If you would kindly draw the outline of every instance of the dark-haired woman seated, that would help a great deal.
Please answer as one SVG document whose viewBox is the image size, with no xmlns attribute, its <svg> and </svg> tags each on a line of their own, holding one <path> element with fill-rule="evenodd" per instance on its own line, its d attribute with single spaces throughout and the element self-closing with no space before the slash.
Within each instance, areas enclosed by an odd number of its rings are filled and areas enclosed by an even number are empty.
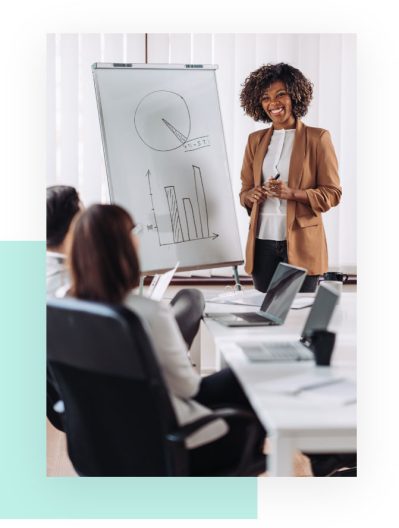
<svg viewBox="0 0 399 528">
<path fill-rule="evenodd" d="M 227 369 L 202 379 L 193 368 L 188 358 L 186 344 L 182 337 L 170 306 L 149 299 L 131 292 L 139 285 L 140 272 L 138 254 L 138 239 L 134 232 L 135 225 L 129 214 L 117 205 L 93 205 L 81 214 L 75 225 L 70 257 L 70 268 L 72 279 L 70 294 L 81 299 L 117 304 L 122 303 L 140 316 L 149 326 L 154 347 L 179 423 L 183 425 L 211 412 L 207 407 L 222 404 L 239 405 L 249 410 L 251 406 L 231 370 Z M 205 427 L 191 436 L 187 444 L 190 449 L 191 475 L 206 475 L 232 464 L 239 458 L 244 447 L 245 433 L 240 427 L 229 426 L 231 432 L 226 436 L 227 426 L 221 419 Z M 259 423 L 259 451 L 262 447 L 265 431 Z"/>
<path fill-rule="evenodd" d="M 307 112 L 313 93 L 312 83 L 297 69 L 286 63 L 264 65 L 251 73 L 245 81 L 241 94 L 241 105 L 246 113 L 256 121 L 271 123 L 271 127 L 249 134 L 241 174 L 242 186 L 239 199 L 251 217 L 247 243 L 245 269 L 253 278 L 255 288 L 265 293 L 279 261 L 283 261 L 307 269 L 308 273 L 301 291 L 315 291 L 319 276 L 328 270 L 327 245 L 321 215 L 340 202 L 341 190 L 336 156 L 329 132 L 323 129 L 306 126 L 301 119 Z"/>
</svg>

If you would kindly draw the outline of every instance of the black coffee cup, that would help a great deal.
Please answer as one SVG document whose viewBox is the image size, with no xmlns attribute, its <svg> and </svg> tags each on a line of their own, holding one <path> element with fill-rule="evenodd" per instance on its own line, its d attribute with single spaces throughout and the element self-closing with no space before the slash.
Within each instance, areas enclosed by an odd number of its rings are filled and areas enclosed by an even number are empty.
<svg viewBox="0 0 399 528">
<path fill-rule="evenodd" d="M 348 275 L 340 272 L 325 272 L 323 276 L 325 281 L 331 281 L 346 282 L 348 279 Z"/>
<path fill-rule="evenodd" d="M 332 353 L 334 348 L 335 340 L 335 333 L 325 330 L 315 330 L 311 336 L 311 348 L 314 354 L 316 365 L 321 366 L 329 366 L 331 362 Z"/>
</svg>

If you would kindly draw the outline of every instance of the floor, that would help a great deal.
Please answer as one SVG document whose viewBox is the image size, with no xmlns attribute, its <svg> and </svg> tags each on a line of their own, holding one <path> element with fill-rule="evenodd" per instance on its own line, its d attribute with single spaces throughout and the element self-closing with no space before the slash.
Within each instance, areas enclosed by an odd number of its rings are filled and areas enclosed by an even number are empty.
<svg viewBox="0 0 399 528">
<path fill-rule="evenodd" d="M 47 477 L 77 477 L 77 475 L 68 456 L 66 442 L 66 435 L 52 426 L 50 422 L 46 419 L 47 453 Z M 309 459 L 299 452 L 295 454 L 294 465 L 294 475 L 298 477 L 308 477 L 312 475 Z M 267 441 L 265 444 L 265 452 L 267 452 Z M 267 476 L 267 472 L 265 474 L 259 476 Z"/>
<path fill-rule="evenodd" d="M 66 439 L 66 435 L 51 425 L 51 423 L 46 419 L 47 465 L 47 476 L 52 477 L 75 477 L 77 475 L 71 463 L 67 453 Z"/>
</svg>

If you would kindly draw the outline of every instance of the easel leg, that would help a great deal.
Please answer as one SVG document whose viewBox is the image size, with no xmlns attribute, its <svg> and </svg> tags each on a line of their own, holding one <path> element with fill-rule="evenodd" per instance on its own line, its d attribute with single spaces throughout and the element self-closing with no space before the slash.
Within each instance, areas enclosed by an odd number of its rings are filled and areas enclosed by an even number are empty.
<svg viewBox="0 0 399 528">
<path fill-rule="evenodd" d="M 235 281 L 235 289 L 239 291 L 241 291 L 242 287 L 241 288 L 240 280 L 238 272 L 238 268 L 236 264 L 234 267 L 233 265 L 233 273 Z"/>
</svg>

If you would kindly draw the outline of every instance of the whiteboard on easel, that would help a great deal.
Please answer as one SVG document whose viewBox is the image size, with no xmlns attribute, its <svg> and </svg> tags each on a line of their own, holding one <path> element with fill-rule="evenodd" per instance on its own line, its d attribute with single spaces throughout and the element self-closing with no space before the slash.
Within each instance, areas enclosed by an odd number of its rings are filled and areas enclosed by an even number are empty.
<svg viewBox="0 0 399 528">
<path fill-rule="evenodd" d="M 226 150 L 214 66 L 188 65 L 109 64 L 97 63 L 92 66 L 98 107 L 109 189 L 111 201 L 125 207 L 141 227 L 140 261 L 142 271 L 148 274 L 162 272 L 173 267 L 179 261 L 179 270 L 192 270 L 242 264 L 243 260 Z"/>
</svg>

